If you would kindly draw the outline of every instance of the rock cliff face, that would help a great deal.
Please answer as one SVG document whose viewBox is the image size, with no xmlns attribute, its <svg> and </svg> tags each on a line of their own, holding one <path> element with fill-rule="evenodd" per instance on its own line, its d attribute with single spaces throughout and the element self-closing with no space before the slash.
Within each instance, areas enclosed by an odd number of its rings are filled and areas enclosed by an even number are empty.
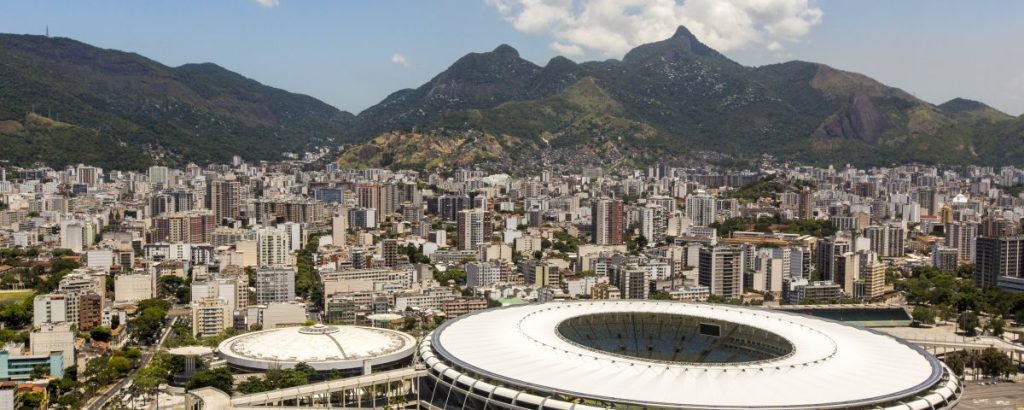
<svg viewBox="0 0 1024 410">
<path fill-rule="evenodd" d="M 893 125 L 882 110 L 871 101 L 870 97 L 861 92 L 850 97 L 849 101 L 832 117 L 824 122 L 815 133 L 815 137 L 824 138 L 838 138 L 853 139 L 872 144 L 877 143 L 885 132 L 893 128 Z"/>
</svg>

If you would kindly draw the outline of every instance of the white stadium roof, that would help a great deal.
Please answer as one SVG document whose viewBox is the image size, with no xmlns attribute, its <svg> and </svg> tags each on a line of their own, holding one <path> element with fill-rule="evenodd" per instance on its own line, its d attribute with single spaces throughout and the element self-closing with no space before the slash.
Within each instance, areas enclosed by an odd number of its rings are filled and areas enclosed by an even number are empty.
<svg viewBox="0 0 1024 410">
<path fill-rule="evenodd" d="M 314 326 L 278 328 L 248 333 L 227 339 L 218 346 L 219 354 L 233 365 L 254 369 L 265 369 L 273 367 L 290 367 L 300 362 L 305 362 L 317 370 L 348 369 L 362 367 L 366 361 L 373 365 L 388 363 L 409 357 L 413 354 L 416 342 L 414 338 L 404 333 L 383 329 L 349 326 L 327 326 L 319 324 Z"/>
<path fill-rule="evenodd" d="M 568 302 L 522 305 L 462 316 L 437 329 L 421 348 L 426 363 L 436 369 L 449 369 L 451 365 L 474 377 L 505 386 L 540 393 L 649 406 L 685 408 L 733 408 L 756 407 L 796 408 L 844 407 L 890 403 L 926 393 L 942 381 L 944 369 L 937 359 L 911 344 L 880 333 L 824 319 L 770 310 L 706 304 L 622 300 L 616 301 Z M 558 325 L 568 319 L 586 315 L 625 312 L 656 313 L 704 318 L 744 325 L 773 333 L 792 343 L 793 351 L 772 359 L 742 363 L 690 363 L 648 360 L 601 351 L 574 343 L 557 331 Z"/>
</svg>

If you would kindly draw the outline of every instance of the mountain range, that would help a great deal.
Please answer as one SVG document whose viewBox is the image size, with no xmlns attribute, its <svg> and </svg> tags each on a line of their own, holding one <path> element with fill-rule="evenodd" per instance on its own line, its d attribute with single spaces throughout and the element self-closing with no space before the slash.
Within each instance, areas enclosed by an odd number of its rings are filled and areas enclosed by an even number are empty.
<svg viewBox="0 0 1024 410">
<path fill-rule="evenodd" d="M 506 44 L 490 52 L 467 55 L 419 88 L 399 91 L 357 116 L 352 130 L 359 139 L 387 133 L 342 155 L 342 164 L 411 167 L 443 164 L 464 165 L 498 156 L 510 157 L 513 164 L 541 153 L 567 148 L 574 154 L 603 164 L 627 158 L 645 162 L 707 155 L 708 151 L 734 158 L 755 159 L 763 154 L 816 163 L 876 165 L 913 161 L 954 164 L 1018 164 L 1024 162 L 1019 143 L 1024 136 L 1024 118 L 1014 118 L 979 102 L 958 98 L 937 106 L 860 74 L 839 70 L 822 64 L 799 61 L 749 68 L 733 61 L 702 43 L 682 26 L 671 38 L 637 47 L 620 59 L 578 64 L 558 56 L 542 67 L 525 60 Z M 476 132 L 478 138 L 464 138 L 464 144 L 484 143 L 482 149 L 468 149 L 461 144 L 449 144 L 455 156 L 443 151 L 409 156 L 414 150 L 406 146 Z"/>
<path fill-rule="evenodd" d="M 324 144 L 347 130 L 355 116 L 313 98 L 269 87 L 213 64 L 188 64 L 177 67 L 169 67 L 136 54 L 97 48 L 71 39 L 40 36 L 2 34 L 0 38 L 0 146 L 4 147 L 0 159 L 26 165 L 38 161 L 58 166 L 67 164 L 88 163 L 123 169 L 139 168 L 155 162 L 178 164 L 189 162 L 227 162 L 236 154 L 249 159 L 279 159 L 284 151 L 297 151 Z"/>
<path fill-rule="evenodd" d="M 912 161 L 953 164 L 1024 164 L 1024 117 L 1012 117 L 977 101 L 957 98 L 937 106 L 860 74 L 839 70 L 822 64 L 799 61 L 749 68 L 726 58 L 680 27 L 671 38 L 632 49 L 622 59 L 579 63 L 557 56 L 541 67 L 521 57 L 514 48 L 504 44 L 489 52 L 467 54 L 419 88 L 398 91 L 355 116 L 309 97 L 268 87 L 212 64 L 194 64 L 171 68 L 134 54 L 96 48 L 73 40 L 33 36 L 0 35 L 0 145 L 16 148 L 0 158 L 20 163 L 37 160 L 62 163 L 114 160 L 134 164 L 222 161 L 237 153 L 249 159 L 280 159 L 280 152 L 339 143 L 350 144 L 339 159 L 341 165 L 428 168 L 486 163 L 543 166 L 549 162 L 621 164 L 699 160 L 756 159 L 765 154 L 814 163 L 882 165 Z M 88 146 L 75 148 L 77 140 Z"/>
</svg>

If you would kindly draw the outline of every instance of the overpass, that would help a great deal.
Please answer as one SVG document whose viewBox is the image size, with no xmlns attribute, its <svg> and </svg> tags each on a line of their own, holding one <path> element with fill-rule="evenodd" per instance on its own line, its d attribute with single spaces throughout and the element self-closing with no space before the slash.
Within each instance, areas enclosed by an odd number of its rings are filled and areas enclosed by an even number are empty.
<svg viewBox="0 0 1024 410">
<path fill-rule="evenodd" d="M 1015 363 L 1024 364 L 1024 346 L 1012 343 L 998 337 L 990 336 L 977 336 L 973 337 L 938 333 L 933 331 L 903 328 L 880 328 L 876 330 L 904 339 L 920 346 L 936 356 L 941 356 L 947 353 L 963 350 L 968 351 L 981 351 L 991 347 L 996 349 L 1008 355 Z"/>
<path fill-rule="evenodd" d="M 348 378 L 320 382 L 295 387 L 233 397 L 217 389 L 209 387 L 193 390 L 186 394 L 186 410 L 238 409 L 297 408 L 362 408 L 373 409 L 386 407 L 391 409 L 406 408 L 419 408 L 420 404 L 418 379 L 426 374 L 426 369 L 418 367 L 408 368 Z"/>
</svg>

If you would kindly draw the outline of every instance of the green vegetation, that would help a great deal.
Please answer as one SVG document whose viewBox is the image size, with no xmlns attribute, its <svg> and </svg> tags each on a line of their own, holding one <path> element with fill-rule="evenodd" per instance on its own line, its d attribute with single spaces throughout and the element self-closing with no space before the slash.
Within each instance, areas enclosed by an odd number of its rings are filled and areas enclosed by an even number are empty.
<svg viewBox="0 0 1024 410">
<path fill-rule="evenodd" d="M 205 387 L 213 387 L 230 394 L 233 392 L 233 377 L 230 370 L 224 366 L 219 368 L 204 370 L 195 373 L 191 379 L 187 382 L 185 388 L 188 390 L 193 390 Z"/>
<path fill-rule="evenodd" d="M 434 279 L 443 286 L 446 286 L 452 280 L 459 286 L 464 286 L 466 283 L 466 272 L 460 269 L 450 268 L 444 271 L 434 271 Z"/>
<path fill-rule="evenodd" d="M 172 68 L 135 54 L 97 48 L 70 39 L 5 34 L 0 36 L 0 60 L 8 63 L 0 68 L 0 146 L 4 147 L 3 158 L 24 166 L 42 160 L 57 168 L 70 164 L 86 163 L 106 168 L 141 169 L 151 163 L 149 152 L 161 153 L 165 162 L 227 162 L 234 153 L 250 159 L 277 159 L 284 150 L 296 152 L 341 134 L 353 116 L 310 97 L 268 87 L 212 64 L 190 64 Z M 45 117 L 29 112 L 34 109 Z"/>
<path fill-rule="evenodd" d="M 32 323 L 33 300 L 34 296 L 30 294 L 22 299 L 20 303 L 16 303 L 0 305 L 0 321 L 5 325 L 4 328 L 21 328 Z"/>
<path fill-rule="evenodd" d="M 570 149 L 576 154 L 607 160 L 615 154 L 622 163 L 644 163 L 667 155 L 686 154 L 689 147 L 707 147 L 729 155 L 718 162 L 727 166 L 747 166 L 763 153 L 823 165 L 883 165 L 912 162 L 955 164 L 1020 165 L 1024 159 L 1024 118 L 1014 118 L 977 102 L 954 100 L 937 108 L 901 90 L 887 86 L 865 76 L 814 63 L 795 61 L 752 68 L 744 67 L 705 46 L 686 32 L 674 38 L 637 47 L 619 62 L 591 62 L 580 64 L 557 58 L 543 68 L 526 61 L 509 49 L 467 55 L 420 88 L 398 92 L 361 114 L 353 123 L 354 135 L 361 139 L 377 138 L 342 157 L 343 163 L 408 168 L 464 165 L 494 158 L 494 153 L 508 157 L 532 155 L 541 149 Z M 436 99 L 435 90 L 458 83 L 459 99 Z M 775 184 L 765 184 L 764 190 L 752 189 L 737 195 L 745 201 L 776 190 Z M 379 137 L 394 130 L 415 130 L 393 137 Z"/>
<path fill-rule="evenodd" d="M 96 326 L 89 330 L 89 335 L 92 340 L 103 342 L 109 342 L 112 334 L 112 330 L 104 326 Z"/>
<path fill-rule="evenodd" d="M 961 313 L 957 320 L 958 328 L 968 336 L 977 336 L 977 329 L 980 324 L 977 314 L 971 311 L 966 311 Z"/>
<path fill-rule="evenodd" d="M 6 344 L 8 342 L 13 342 L 17 343 L 28 344 L 29 340 L 29 331 L 27 330 L 19 332 L 15 330 L 9 329 L 0 329 L 0 345 Z"/>
<path fill-rule="evenodd" d="M 729 193 L 728 197 L 738 199 L 744 203 L 754 202 L 763 197 L 771 197 L 776 194 L 785 192 L 786 188 L 785 184 L 776 180 L 772 177 L 768 177 L 742 187 Z"/>
<path fill-rule="evenodd" d="M 24 301 L 24 299 L 28 297 L 33 296 L 34 292 L 31 290 L 6 290 L 4 291 L 0 291 L 0 305 L 4 305 L 18 303 Z"/>
<path fill-rule="evenodd" d="M 106 386 L 125 376 L 136 366 L 141 354 L 137 349 L 123 349 L 102 355 L 87 362 L 85 370 L 81 377 L 87 392 L 90 395 L 100 390 L 101 387 Z"/>
<path fill-rule="evenodd" d="M 159 385 L 170 381 L 173 371 L 172 356 L 165 352 L 157 352 L 147 366 L 142 368 L 133 376 L 132 381 L 140 393 L 145 395 L 154 392 Z"/>
<path fill-rule="evenodd" d="M 632 254 L 639 254 L 642 250 L 646 248 L 648 244 L 648 239 L 642 235 L 637 235 L 634 237 L 632 236 L 626 239 L 627 251 Z"/>
<path fill-rule="evenodd" d="M 927 306 L 915 306 L 912 312 L 912 317 L 914 321 L 923 324 L 928 325 L 935 324 L 936 313 L 935 310 Z"/>
<path fill-rule="evenodd" d="M 976 287 L 972 278 L 973 266 L 966 266 L 953 273 L 944 273 L 933 267 L 918 267 L 912 270 L 907 277 L 896 281 L 896 289 L 905 291 L 908 303 L 917 304 L 914 310 L 915 320 L 927 310 L 931 311 L 933 317 L 938 316 L 946 320 L 956 319 L 959 328 L 970 336 L 976 334 L 978 329 L 989 330 L 995 333 L 1004 331 L 1005 323 L 1004 318 L 1013 318 L 1020 324 L 1024 319 L 1024 294 L 1006 292 L 994 287 L 982 289 Z M 979 318 L 980 313 L 992 318 L 986 323 Z"/>
<path fill-rule="evenodd" d="M 159 299 L 148 299 L 139 302 L 137 315 L 130 322 L 135 338 L 141 343 L 152 343 L 159 337 L 159 333 L 164 324 L 165 319 L 170 306 L 169 302 Z"/>
<path fill-rule="evenodd" d="M 160 294 L 163 296 L 174 296 L 178 303 L 188 303 L 191 295 L 190 290 L 190 281 L 175 275 L 160 276 L 159 283 Z"/>
<path fill-rule="evenodd" d="M 551 247 L 556 251 L 567 254 L 578 252 L 579 245 L 583 242 L 579 238 L 570 234 L 566 230 L 555 231 L 553 235 L 556 240 Z"/>
<path fill-rule="evenodd" d="M 290 369 L 268 369 L 265 373 L 264 377 L 251 377 L 239 383 L 237 387 L 237 392 L 244 394 L 249 394 L 304 385 L 309 383 L 316 376 L 316 372 L 312 367 L 305 363 L 299 363 Z"/>
<path fill-rule="evenodd" d="M 167 347 L 171 348 L 183 346 L 197 345 L 201 343 L 192 335 L 192 329 L 184 323 L 176 322 L 172 327 L 165 342 Z"/>
<path fill-rule="evenodd" d="M 1005 186 L 998 184 L 994 184 L 994 188 L 995 187 L 1003 191 L 1007 195 L 1015 197 L 1019 196 L 1022 193 L 1024 193 L 1024 185 L 1020 184 L 1016 184 L 1011 186 Z"/>
<path fill-rule="evenodd" d="M 671 296 L 668 292 L 664 291 L 654 291 L 649 294 L 649 299 L 654 300 L 672 300 Z"/>
<path fill-rule="evenodd" d="M 323 290 L 319 282 L 318 275 L 312 258 L 316 255 L 319 242 L 319 235 L 314 234 L 309 237 L 305 246 L 297 252 L 295 287 L 296 294 L 309 300 L 316 306 L 323 308 Z"/>
<path fill-rule="evenodd" d="M 784 233 L 800 234 L 816 236 L 817 237 L 824 237 L 834 235 L 838 230 L 828 221 L 812 219 L 801 219 L 799 220 L 789 221 L 787 226 L 783 230 Z"/>
<path fill-rule="evenodd" d="M 968 367 L 975 369 L 982 375 L 988 377 L 1004 377 L 1008 378 L 1012 375 L 1017 373 L 1018 369 L 1016 364 L 1005 354 L 994 348 L 990 347 L 980 351 L 959 351 L 948 353 L 944 356 L 943 360 L 953 371 L 957 376 L 964 376 Z"/>
<path fill-rule="evenodd" d="M 308 295 L 311 289 L 314 285 L 316 281 L 316 276 L 313 258 L 317 251 L 319 240 L 318 235 L 312 235 L 308 240 L 305 246 L 297 252 L 297 265 L 296 288 L 296 292 L 303 295 Z"/>
<path fill-rule="evenodd" d="M 810 235 L 818 237 L 823 237 L 835 234 L 838 230 L 828 221 L 809 219 L 803 219 L 787 221 L 783 221 L 777 216 L 761 217 L 756 219 L 747 217 L 738 217 L 712 223 L 710 227 L 717 229 L 720 236 L 728 236 L 737 231 L 752 231 L 769 233 L 776 232 Z"/>
<path fill-rule="evenodd" d="M 37 409 L 41 407 L 44 397 L 41 393 L 34 392 L 31 392 L 20 395 L 18 399 L 18 408 L 31 409 Z"/>
<path fill-rule="evenodd" d="M 407 256 L 411 263 L 419 263 L 430 264 L 430 258 L 426 255 L 423 252 L 422 246 L 417 246 L 411 243 L 407 245 L 400 247 L 399 251 Z"/>
</svg>

